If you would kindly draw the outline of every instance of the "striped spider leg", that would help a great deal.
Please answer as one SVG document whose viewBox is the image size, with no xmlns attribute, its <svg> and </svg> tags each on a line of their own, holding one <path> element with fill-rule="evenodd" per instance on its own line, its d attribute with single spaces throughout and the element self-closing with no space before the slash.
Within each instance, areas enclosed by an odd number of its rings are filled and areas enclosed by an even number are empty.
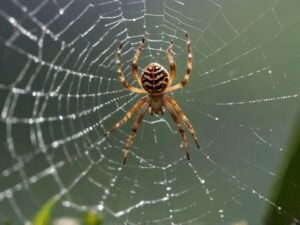
<svg viewBox="0 0 300 225">
<path fill-rule="evenodd" d="M 188 53 L 188 58 L 186 72 L 184 76 L 184 79 L 179 83 L 173 86 L 168 87 L 165 93 L 169 93 L 179 89 L 185 86 L 188 81 L 189 81 L 190 75 L 192 68 L 192 52 L 190 39 L 188 35 L 188 33 L 186 33 L 186 38 Z M 174 64 L 174 60 L 172 60 L 172 56 L 169 56 L 168 57 L 169 59 L 170 65 Z M 171 50 L 170 53 L 168 51 L 168 55 L 170 54 L 171 55 Z M 174 69 L 175 71 L 175 67 L 174 65 Z M 175 75 L 174 76 L 175 78 Z"/>
</svg>

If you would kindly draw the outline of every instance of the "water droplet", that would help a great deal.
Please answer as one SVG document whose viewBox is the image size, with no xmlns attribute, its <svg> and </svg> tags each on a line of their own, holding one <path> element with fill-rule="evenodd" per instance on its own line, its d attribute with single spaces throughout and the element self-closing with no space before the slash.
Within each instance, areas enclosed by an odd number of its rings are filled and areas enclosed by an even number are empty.
<svg viewBox="0 0 300 225">
<path fill-rule="evenodd" d="M 97 207 L 98 210 L 101 211 L 105 208 L 104 207 L 103 204 L 99 204 Z"/>
</svg>

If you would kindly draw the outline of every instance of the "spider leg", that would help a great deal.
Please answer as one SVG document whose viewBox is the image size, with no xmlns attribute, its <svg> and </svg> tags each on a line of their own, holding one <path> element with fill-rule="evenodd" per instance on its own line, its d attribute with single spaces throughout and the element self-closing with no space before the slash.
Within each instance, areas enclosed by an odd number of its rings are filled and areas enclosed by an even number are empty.
<svg viewBox="0 0 300 225">
<path fill-rule="evenodd" d="M 145 113 L 146 112 L 148 108 L 150 103 L 148 102 L 147 102 L 141 107 L 143 107 L 138 116 L 131 130 L 131 132 L 128 138 L 126 146 L 124 150 L 124 154 L 123 165 L 125 165 L 127 159 L 130 146 L 132 145 L 133 139 L 135 137 L 137 130 L 137 129 L 143 118 Z"/>
<path fill-rule="evenodd" d="M 182 125 L 179 120 L 170 103 L 168 101 L 164 103 L 174 121 L 176 124 L 182 137 L 184 145 L 185 145 L 186 157 L 189 161 L 190 160 L 189 151 L 189 147 L 186 135 Z"/>
<path fill-rule="evenodd" d="M 184 79 L 179 83 L 173 86 L 167 88 L 165 92 L 167 93 L 172 92 L 181 88 L 189 81 L 190 74 L 192 67 L 192 56 L 191 43 L 187 32 L 186 35 L 186 40 L 188 52 L 188 58 L 186 72 L 184 76 Z"/>
<path fill-rule="evenodd" d="M 139 45 L 134 57 L 132 64 L 132 72 L 136 80 L 141 87 L 142 87 L 142 86 L 139 74 L 138 73 L 137 67 L 137 63 L 139 59 L 143 48 L 144 48 L 144 44 L 146 39 L 146 33 L 145 33 L 143 38 L 140 44 Z"/>
<path fill-rule="evenodd" d="M 184 123 L 187 127 L 189 131 L 194 139 L 195 142 L 198 149 L 200 148 L 196 134 L 194 129 L 190 123 L 188 119 L 185 115 L 182 110 L 176 102 L 175 100 L 168 96 L 166 96 L 167 101 L 171 104 L 174 109 Z"/>
<path fill-rule="evenodd" d="M 176 73 L 176 69 L 173 56 L 172 53 L 173 41 L 171 41 L 169 46 L 167 50 L 167 56 L 170 66 L 170 78 L 169 85 L 170 87 L 175 77 Z"/>
<path fill-rule="evenodd" d="M 121 56 L 121 51 L 122 45 L 121 43 L 117 51 L 116 61 L 117 65 L 117 69 L 119 74 L 120 81 L 121 81 L 124 87 L 133 92 L 138 93 L 144 93 L 145 95 L 146 91 L 145 90 L 138 88 L 135 87 L 129 84 L 125 79 L 121 66 L 120 58 Z"/>
<path fill-rule="evenodd" d="M 139 108 L 146 102 L 147 98 L 148 97 L 144 97 L 140 99 L 130 110 L 130 111 L 127 112 L 123 118 L 110 129 L 110 131 L 109 131 L 104 135 L 106 136 L 113 132 L 113 131 L 117 129 L 128 121 Z"/>
</svg>

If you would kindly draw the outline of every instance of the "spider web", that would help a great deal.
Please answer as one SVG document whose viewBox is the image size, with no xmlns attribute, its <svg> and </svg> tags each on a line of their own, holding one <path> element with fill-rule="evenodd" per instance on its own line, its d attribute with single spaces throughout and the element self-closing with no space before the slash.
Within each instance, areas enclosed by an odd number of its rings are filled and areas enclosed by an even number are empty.
<svg viewBox="0 0 300 225">
<path fill-rule="evenodd" d="M 195 0 L 191 1 L 173 0 L 91 0 L 87 1 L 73 0 L 5 0 L 0 2 L 0 42 L 1 60 L 0 95 L 0 140 L 1 144 L 0 171 L 0 222 L 8 220 L 14 224 L 27 223 L 35 213 L 51 196 L 59 196 L 60 202 L 54 216 L 71 215 L 89 209 L 101 211 L 107 224 L 188 224 L 261 224 L 267 208 L 271 207 L 294 224 L 298 222 L 296 215 L 269 199 L 273 184 L 282 176 L 278 171 L 282 160 L 286 154 L 290 131 L 299 105 L 300 5 L 297 0 L 241 0 Z M 183 89 L 172 94 L 191 122 L 199 136 L 202 149 L 198 150 L 190 137 L 191 160 L 187 161 L 177 128 L 168 113 L 161 117 L 146 115 L 130 150 L 127 166 L 122 166 L 123 149 L 132 124 L 132 120 L 108 137 L 103 136 L 133 105 L 141 97 L 124 89 L 118 78 L 115 61 L 116 47 L 123 41 L 122 64 L 126 78 L 132 85 L 136 85 L 131 72 L 131 62 L 137 46 L 146 31 L 148 38 L 139 63 L 139 71 L 149 63 L 155 61 L 169 68 L 166 57 L 166 50 L 170 40 L 174 40 L 174 53 L 177 69 L 176 83 L 183 78 L 187 57 L 184 31 L 190 34 L 193 52 L 193 68 L 190 81 Z M 286 184 L 298 189 L 300 184 L 285 180 Z"/>
</svg>

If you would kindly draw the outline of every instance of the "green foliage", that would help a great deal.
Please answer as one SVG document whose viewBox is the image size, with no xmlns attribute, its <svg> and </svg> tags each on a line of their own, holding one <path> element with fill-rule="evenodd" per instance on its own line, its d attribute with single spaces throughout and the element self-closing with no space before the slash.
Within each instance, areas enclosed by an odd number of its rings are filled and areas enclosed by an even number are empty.
<svg viewBox="0 0 300 225">
<path fill-rule="evenodd" d="M 12 225 L 8 220 L 4 220 L 4 222 L 2 223 L 0 222 L 1 225 Z"/>
<path fill-rule="evenodd" d="M 47 201 L 40 209 L 35 216 L 33 220 L 33 225 L 48 225 L 50 224 L 52 212 L 54 207 L 57 202 L 57 198 L 55 197 L 53 197 Z"/>
<path fill-rule="evenodd" d="M 101 214 L 98 214 L 91 211 L 87 211 L 84 216 L 84 221 L 86 225 L 103 225 L 103 218 Z"/>
<path fill-rule="evenodd" d="M 288 225 L 294 222 L 291 216 L 287 215 L 285 212 L 287 212 L 294 217 L 299 218 L 300 216 L 299 206 L 300 202 L 300 190 L 298 186 L 293 184 L 300 184 L 300 175 L 299 177 L 300 166 L 300 114 L 296 122 L 296 127 L 290 142 L 287 153 L 286 158 L 283 162 L 282 167 L 278 174 L 280 179 L 277 181 L 274 187 L 271 199 L 278 207 L 272 206 L 268 208 L 267 214 L 265 218 L 265 225 Z M 283 211 L 282 215 L 278 211 L 282 210 Z"/>
<path fill-rule="evenodd" d="M 54 208 L 56 204 L 58 199 L 56 197 L 52 197 L 54 198 L 49 199 L 40 209 L 36 214 L 34 217 L 33 221 L 33 225 L 50 225 L 53 208 Z M 103 225 L 103 219 L 102 215 L 91 211 L 86 211 L 83 215 L 83 224 L 88 225 Z M 9 223 L 5 223 L 5 225 L 10 225 Z"/>
</svg>

